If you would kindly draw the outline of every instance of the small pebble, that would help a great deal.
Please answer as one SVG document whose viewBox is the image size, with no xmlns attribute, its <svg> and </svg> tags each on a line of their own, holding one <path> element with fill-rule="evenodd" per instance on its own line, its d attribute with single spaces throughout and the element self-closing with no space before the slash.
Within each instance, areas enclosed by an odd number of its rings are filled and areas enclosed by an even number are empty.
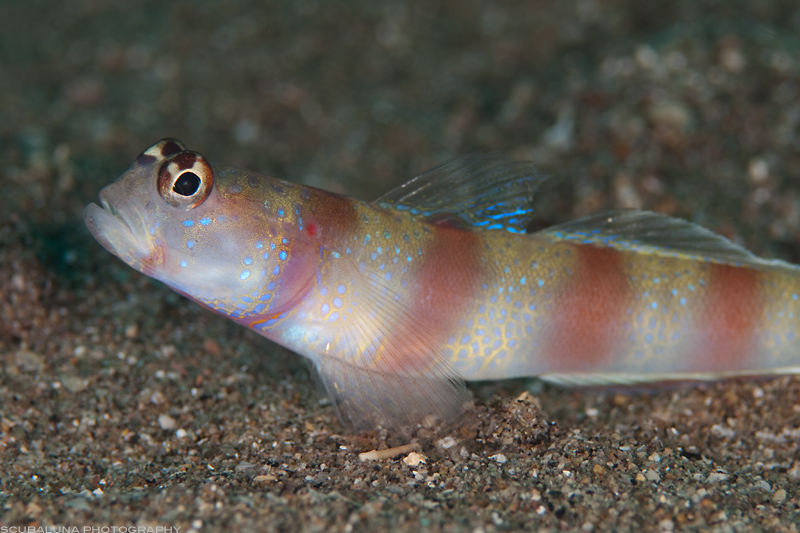
<svg viewBox="0 0 800 533">
<path fill-rule="evenodd" d="M 214 339 L 208 338 L 203 343 L 203 347 L 206 351 L 212 355 L 217 357 L 221 356 L 222 352 L 221 348 L 218 342 Z"/>
<path fill-rule="evenodd" d="M 748 173 L 753 184 L 762 184 L 769 176 L 769 165 L 762 157 L 755 157 L 748 162 Z"/>
<path fill-rule="evenodd" d="M 19 369 L 25 372 L 36 373 L 40 373 L 44 368 L 44 358 L 40 355 L 34 352 L 26 350 L 20 350 L 15 353 L 15 363 Z"/>
<path fill-rule="evenodd" d="M 437 441 L 437 446 L 443 449 L 449 449 L 457 444 L 457 440 L 451 436 L 447 436 Z"/>
<path fill-rule="evenodd" d="M 714 472 L 709 474 L 706 480 L 708 484 L 709 483 L 716 483 L 727 480 L 729 476 L 727 474 L 719 472 Z"/>
<path fill-rule="evenodd" d="M 125 337 L 129 339 L 135 339 L 138 335 L 138 325 L 136 324 L 131 324 L 125 327 Z"/>
<path fill-rule="evenodd" d="M 69 374 L 65 374 L 60 376 L 60 381 L 63 386 L 68 390 L 73 393 L 78 393 L 84 391 L 88 386 L 88 380 L 80 378 L 74 375 Z"/>
<path fill-rule="evenodd" d="M 764 480 L 758 480 L 754 485 L 756 488 L 764 491 L 771 492 L 772 488 L 770 484 Z"/>
<path fill-rule="evenodd" d="M 661 478 L 658 472 L 654 470 L 650 469 L 645 473 L 645 477 L 649 480 L 653 482 L 660 482 Z"/>
<path fill-rule="evenodd" d="M 165 430 L 173 430 L 176 426 L 176 422 L 173 418 L 165 414 L 163 414 L 158 417 L 158 421 L 161 428 Z"/>
<path fill-rule="evenodd" d="M 410 452 L 403 460 L 404 463 L 409 466 L 417 466 L 421 464 L 426 462 L 426 458 L 422 455 L 416 452 Z"/>
</svg>

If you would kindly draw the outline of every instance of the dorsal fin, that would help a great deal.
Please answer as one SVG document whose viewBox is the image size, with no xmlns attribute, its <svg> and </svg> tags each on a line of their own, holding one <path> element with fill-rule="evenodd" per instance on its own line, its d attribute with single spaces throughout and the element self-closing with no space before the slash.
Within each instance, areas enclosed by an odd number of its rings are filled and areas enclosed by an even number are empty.
<svg viewBox="0 0 800 533">
<path fill-rule="evenodd" d="M 380 207 L 407 212 L 413 216 L 442 223 L 472 226 L 482 230 L 504 230 L 516 233 L 523 233 L 533 214 L 532 199 L 535 188 L 547 177 L 537 171 L 531 162 L 514 160 L 504 154 L 492 153 L 488 154 L 470 154 L 454 158 L 430 170 L 382 196 L 374 202 Z"/>
<path fill-rule="evenodd" d="M 705 228 L 682 219 L 647 211 L 618 209 L 592 215 L 542 230 L 539 234 L 558 240 L 568 240 L 649 254 L 696 259 L 724 264 L 765 268 L 791 268 L 797 270 L 797 266 L 778 260 L 770 260 L 759 258 L 744 248 Z"/>
</svg>

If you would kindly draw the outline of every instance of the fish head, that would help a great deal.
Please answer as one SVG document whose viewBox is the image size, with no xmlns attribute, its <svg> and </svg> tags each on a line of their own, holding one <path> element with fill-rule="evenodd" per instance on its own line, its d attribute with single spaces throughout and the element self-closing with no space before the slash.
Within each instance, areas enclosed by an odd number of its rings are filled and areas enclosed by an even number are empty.
<svg viewBox="0 0 800 533">
<path fill-rule="evenodd" d="M 319 247 L 302 230 L 302 204 L 305 191 L 303 187 L 238 169 L 215 170 L 201 154 L 191 151 L 175 139 L 163 139 L 143 152 L 123 175 L 99 192 L 100 205 L 89 204 L 83 216 L 88 229 L 102 246 L 138 271 L 163 282 L 175 290 L 216 311 L 236 319 L 244 319 L 278 315 L 297 303 L 310 287 L 319 261 Z"/>
</svg>

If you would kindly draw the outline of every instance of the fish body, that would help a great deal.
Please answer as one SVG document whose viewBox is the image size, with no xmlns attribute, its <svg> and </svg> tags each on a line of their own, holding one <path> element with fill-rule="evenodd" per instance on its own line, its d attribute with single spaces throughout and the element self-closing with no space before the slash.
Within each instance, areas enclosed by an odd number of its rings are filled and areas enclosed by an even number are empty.
<svg viewBox="0 0 800 533">
<path fill-rule="evenodd" d="M 316 367 L 343 420 L 355 427 L 416 424 L 429 415 L 451 421 L 470 401 L 462 381 L 537 376 L 561 383 L 594 384 L 699 379 L 800 372 L 800 341 L 795 337 L 800 309 L 800 268 L 784 262 L 762 259 L 697 225 L 653 213 L 618 209 L 529 234 L 532 192 L 543 179 L 530 164 L 495 155 L 471 155 L 449 161 L 370 203 L 236 169 L 213 169 L 204 157 L 167 138 L 142 153 L 127 172 L 100 192 L 101 205 L 87 205 L 84 221 L 100 244 L 137 270 L 163 282 L 181 294 L 308 358 Z"/>
</svg>

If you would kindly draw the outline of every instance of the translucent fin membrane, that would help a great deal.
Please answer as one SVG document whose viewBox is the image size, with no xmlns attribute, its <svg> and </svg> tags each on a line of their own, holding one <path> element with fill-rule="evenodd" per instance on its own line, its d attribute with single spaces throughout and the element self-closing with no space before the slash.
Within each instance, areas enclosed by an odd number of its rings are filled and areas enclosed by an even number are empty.
<svg viewBox="0 0 800 533">
<path fill-rule="evenodd" d="M 406 299 L 396 298 L 392 289 L 381 283 L 382 275 L 365 273 L 371 280 L 358 289 L 359 307 L 370 311 L 353 314 L 349 325 L 341 330 L 335 341 L 339 346 L 349 347 L 354 351 L 344 356 L 323 356 L 317 364 L 317 369 L 343 423 L 355 430 L 371 429 L 378 426 L 395 429 L 422 424 L 428 421 L 455 423 L 462 414 L 470 409 L 471 399 L 462 379 L 449 365 L 446 357 L 433 334 L 436 325 L 425 323 L 406 307 Z"/>
<path fill-rule="evenodd" d="M 563 224 L 548 228 L 539 233 L 560 240 L 567 240 L 650 254 L 688 258 L 738 266 L 746 266 L 762 268 L 786 268 L 797 270 L 797 266 L 778 260 L 766 260 L 758 257 L 742 247 L 721 236 L 688 221 L 652 212 L 621 209 L 596 214 Z"/>
<path fill-rule="evenodd" d="M 524 233 L 533 215 L 532 199 L 535 188 L 547 178 L 537 171 L 531 162 L 516 161 L 502 154 L 470 154 L 456 158 L 436 167 L 382 196 L 374 203 L 385 208 L 408 212 L 417 217 L 443 223 L 472 226 L 484 230 L 503 230 L 515 233 Z"/>
</svg>

